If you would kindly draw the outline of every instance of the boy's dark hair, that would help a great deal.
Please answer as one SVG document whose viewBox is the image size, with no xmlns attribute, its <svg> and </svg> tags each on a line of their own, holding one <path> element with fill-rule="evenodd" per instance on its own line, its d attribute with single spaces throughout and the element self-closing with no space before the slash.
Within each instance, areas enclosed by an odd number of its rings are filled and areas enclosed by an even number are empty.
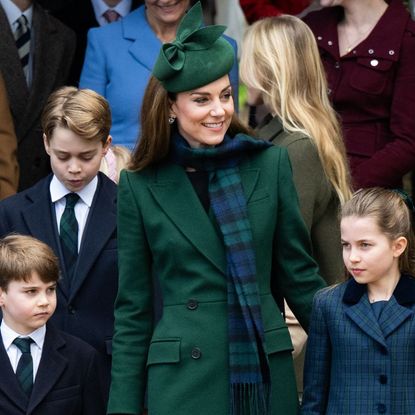
<svg viewBox="0 0 415 415">
<path fill-rule="evenodd" d="M 10 234 L 0 240 L 0 288 L 6 292 L 10 281 L 23 281 L 28 282 L 31 277 L 33 272 L 37 273 L 43 283 L 57 282 L 59 278 L 59 261 L 50 247 L 44 243 L 30 236 L 15 234 Z"/>
</svg>

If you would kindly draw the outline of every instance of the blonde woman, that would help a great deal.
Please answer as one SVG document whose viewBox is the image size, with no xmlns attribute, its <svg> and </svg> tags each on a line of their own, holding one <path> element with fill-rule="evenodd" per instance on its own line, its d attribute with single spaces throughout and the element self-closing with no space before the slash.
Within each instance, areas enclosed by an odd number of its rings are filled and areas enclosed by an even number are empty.
<svg viewBox="0 0 415 415">
<path fill-rule="evenodd" d="M 294 181 L 299 198 L 302 214 L 311 236 L 314 256 L 319 265 L 321 274 L 328 284 L 334 284 L 343 274 L 343 267 L 338 214 L 340 205 L 350 197 L 351 192 L 344 146 L 337 117 L 330 104 L 327 95 L 327 86 L 314 35 L 304 22 L 295 17 L 286 15 L 259 20 L 248 29 L 244 39 L 240 67 L 242 81 L 251 89 L 259 92 L 263 101 L 270 113 L 259 128 L 258 135 L 276 145 L 287 148 L 292 165 Z M 291 331 L 296 351 L 300 352 L 305 341 L 305 333 L 298 333 L 298 322 L 292 321 L 288 311 L 287 316 Z M 297 375 L 300 380 L 302 359 L 298 362 Z"/>
</svg>

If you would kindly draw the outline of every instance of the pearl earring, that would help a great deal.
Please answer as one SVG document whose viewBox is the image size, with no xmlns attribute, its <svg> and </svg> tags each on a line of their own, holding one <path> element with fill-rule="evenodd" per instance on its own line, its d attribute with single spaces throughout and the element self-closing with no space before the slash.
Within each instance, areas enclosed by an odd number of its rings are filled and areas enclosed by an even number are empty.
<svg viewBox="0 0 415 415">
<path fill-rule="evenodd" d="M 173 124 L 175 121 L 176 117 L 172 116 L 169 116 L 168 120 L 169 124 Z"/>
</svg>

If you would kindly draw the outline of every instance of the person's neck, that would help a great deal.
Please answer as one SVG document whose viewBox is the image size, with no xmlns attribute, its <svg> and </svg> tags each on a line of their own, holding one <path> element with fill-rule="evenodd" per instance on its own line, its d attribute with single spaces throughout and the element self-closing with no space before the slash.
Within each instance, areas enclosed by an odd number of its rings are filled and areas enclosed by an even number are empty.
<svg viewBox="0 0 415 415">
<path fill-rule="evenodd" d="M 389 278 L 379 281 L 375 283 L 367 283 L 367 289 L 368 297 L 370 302 L 382 301 L 383 300 L 387 301 L 391 298 L 396 287 L 399 281 L 401 275 L 398 269 L 394 270 L 389 277 Z"/>
<path fill-rule="evenodd" d="M 343 25 L 355 28 L 359 32 L 373 28 L 379 20 L 389 5 L 383 0 L 368 0 L 364 1 L 360 0 L 351 1 L 344 6 L 344 18 L 342 22 Z"/>
<path fill-rule="evenodd" d="M 162 24 L 158 22 L 149 14 L 147 14 L 147 19 L 149 24 L 158 38 L 159 38 L 162 43 L 170 42 L 174 40 L 176 37 L 177 24 Z"/>
<path fill-rule="evenodd" d="M 32 0 L 12 0 L 15 5 L 23 12 L 30 8 L 33 2 Z"/>
<path fill-rule="evenodd" d="M 122 0 L 103 0 L 106 5 L 110 8 L 113 8 L 119 4 Z"/>
</svg>

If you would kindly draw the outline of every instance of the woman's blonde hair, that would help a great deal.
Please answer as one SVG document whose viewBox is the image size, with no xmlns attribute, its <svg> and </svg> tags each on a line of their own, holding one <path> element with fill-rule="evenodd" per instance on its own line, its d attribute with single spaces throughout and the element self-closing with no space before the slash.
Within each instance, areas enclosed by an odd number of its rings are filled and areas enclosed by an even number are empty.
<svg viewBox="0 0 415 415">
<path fill-rule="evenodd" d="M 414 210 L 413 203 L 407 194 L 399 190 L 386 189 L 375 187 L 376 188 L 362 189 L 358 190 L 349 201 L 342 206 L 341 215 L 341 219 L 353 216 L 360 218 L 369 217 L 374 219 L 380 230 L 390 241 L 392 241 L 402 236 L 406 238 L 408 243 L 406 249 L 399 257 L 399 268 L 401 272 L 405 272 L 415 276 L 415 244 L 413 224 Z"/>
<path fill-rule="evenodd" d="M 144 95 L 141 113 L 141 133 L 137 144 L 132 153 L 131 161 L 128 166 L 129 170 L 137 171 L 141 170 L 148 166 L 163 160 L 169 152 L 172 129 L 177 127 L 168 123 L 171 103 L 176 100 L 177 94 L 169 93 L 155 77 L 151 76 Z M 243 133 L 252 135 L 252 131 L 239 120 L 236 114 L 234 114 L 231 121 L 227 134 L 233 136 L 238 133 Z"/>
<path fill-rule="evenodd" d="M 272 113 L 280 118 L 284 129 L 290 132 L 299 132 L 309 137 L 316 147 L 325 173 L 336 192 L 342 205 L 351 196 L 350 181 L 345 149 L 337 116 L 329 101 L 327 93 L 328 89 L 323 67 L 314 36 L 308 26 L 299 19 L 293 16 L 284 15 L 265 19 L 255 22 L 246 32 L 243 43 L 240 67 L 241 79 L 247 86 L 260 91 L 265 104 Z"/>
<path fill-rule="evenodd" d="M 129 149 L 121 145 L 114 145 L 109 147 L 107 152 L 101 161 L 100 170 L 112 180 L 116 183 L 118 183 L 121 170 L 126 169 L 131 159 L 131 154 Z"/>
</svg>

